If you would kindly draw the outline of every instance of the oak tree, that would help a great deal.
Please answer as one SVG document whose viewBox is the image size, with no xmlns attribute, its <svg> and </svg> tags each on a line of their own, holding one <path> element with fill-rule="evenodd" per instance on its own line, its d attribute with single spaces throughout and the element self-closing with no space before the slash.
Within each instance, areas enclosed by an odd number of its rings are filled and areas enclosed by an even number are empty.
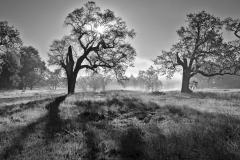
<svg viewBox="0 0 240 160">
<path fill-rule="evenodd" d="M 162 51 L 162 55 L 158 56 L 154 61 L 155 64 L 161 66 L 160 71 L 161 72 L 167 75 L 168 78 L 171 78 L 176 71 L 182 71 L 182 85 L 181 92 L 189 93 L 192 92 L 189 88 L 189 82 L 192 77 L 197 74 L 200 74 L 206 77 L 210 77 L 215 76 L 228 74 L 233 75 L 239 74 L 239 47 L 236 47 L 240 44 L 235 41 L 231 41 L 227 43 L 223 41 L 222 30 L 223 26 L 223 22 L 219 18 L 212 15 L 204 11 L 197 13 L 191 13 L 187 15 L 187 27 L 181 27 L 177 32 L 179 38 L 179 42 L 173 45 L 170 51 Z"/>
<path fill-rule="evenodd" d="M 136 34 L 134 30 L 128 30 L 126 23 L 119 17 L 115 16 L 114 12 L 108 9 L 103 11 L 93 2 L 91 1 L 86 3 L 83 7 L 76 9 L 67 16 L 64 22 L 65 26 L 70 26 L 71 30 L 71 34 L 69 39 L 67 43 L 61 40 L 54 41 L 50 48 L 49 57 L 49 65 L 58 65 L 62 67 L 66 72 L 68 81 L 68 94 L 74 93 L 76 80 L 79 70 L 85 69 L 96 70 L 98 67 L 111 69 L 115 72 L 118 79 L 122 78 L 128 66 L 132 66 L 132 63 L 136 55 L 135 49 L 133 48 L 131 44 L 127 42 L 127 38 L 133 38 Z"/>
</svg>

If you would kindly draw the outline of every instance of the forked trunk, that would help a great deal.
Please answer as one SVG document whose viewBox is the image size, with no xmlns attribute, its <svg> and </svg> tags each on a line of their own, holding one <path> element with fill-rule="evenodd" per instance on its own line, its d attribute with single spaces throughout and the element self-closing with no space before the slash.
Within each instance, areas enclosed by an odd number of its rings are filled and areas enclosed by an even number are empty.
<svg viewBox="0 0 240 160">
<path fill-rule="evenodd" d="M 181 93 L 192 93 L 192 90 L 189 89 L 189 83 L 191 76 L 190 71 L 186 69 L 184 69 L 183 72 L 182 84 Z"/>
</svg>

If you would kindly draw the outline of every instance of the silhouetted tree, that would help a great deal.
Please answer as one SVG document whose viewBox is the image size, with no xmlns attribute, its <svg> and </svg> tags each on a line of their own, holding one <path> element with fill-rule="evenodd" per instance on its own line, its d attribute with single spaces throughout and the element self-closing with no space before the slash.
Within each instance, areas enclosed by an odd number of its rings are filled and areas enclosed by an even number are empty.
<svg viewBox="0 0 240 160">
<path fill-rule="evenodd" d="M 133 38 L 136 33 L 132 30 L 128 30 L 125 22 L 119 17 L 115 16 L 113 11 L 107 9 L 102 12 L 98 6 L 93 2 L 91 1 L 87 3 L 82 8 L 76 9 L 66 17 L 64 24 L 71 27 L 71 38 L 69 38 L 69 41 L 74 42 L 74 45 L 66 43 L 62 40 L 57 40 L 50 46 L 49 61 L 48 61 L 50 65 L 59 65 L 65 69 L 67 75 L 68 83 L 68 94 L 74 93 L 76 80 L 79 70 L 84 69 L 96 70 L 98 67 L 107 68 L 114 70 L 118 79 L 122 78 L 128 66 L 133 66 L 132 62 L 136 54 L 135 50 L 130 44 L 125 41 L 127 37 Z"/>
<path fill-rule="evenodd" d="M 209 14 L 204 11 L 201 12 L 192 14 L 192 13 L 187 15 L 187 20 L 188 26 L 182 27 L 177 31 L 179 38 L 179 42 L 172 46 L 171 51 L 162 51 L 162 55 L 158 56 L 154 61 L 156 65 L 161 65 L 160 72 L 167 74 L 167 78 L 171 78 L 175 72 L 182 70 L 183 75 L 181 92 L 187 93 L 192 92 L 189 88 L 189 81 L 191 77 L 198 73 L 204 76 L 209 77 L 228 74 L 233 75 L 238 74 L 239 68 L 239 47 L 237 47 L 238 43 L 235 41 L 224 43 L 221 31 L 223 24 L 221 20 Z M 180 69 L 176 66 L 181 66 L 181 69 Z"/>
</svg>

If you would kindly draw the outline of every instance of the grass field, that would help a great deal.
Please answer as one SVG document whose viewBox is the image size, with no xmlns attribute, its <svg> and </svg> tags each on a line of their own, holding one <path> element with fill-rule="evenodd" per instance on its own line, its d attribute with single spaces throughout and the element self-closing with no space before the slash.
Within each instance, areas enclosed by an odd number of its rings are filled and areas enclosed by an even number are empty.
<svg viewBox="0 0 240 160">
<path fill-rule="evenodd" d="M 117 159 L 129 160 L 133 159 L 142 160 L 156 160 L 160 159 L 181 160 L 207 159 L 230 160 L 240 160 L 240 92 L 233 90 L 224 90 L 222 91 L 198 91 L 192 94 L 182 94 L 177 91 L 169 91 L 162 94 L 153 94 L 137 91 L 108 91 L 104 93 L 77 93 L 73 95 L 66 96 L 59 92 L 52 94 L 45 94 L 41 96 L 34 93 L 24 96 L 8 96 L 5 94 L 0 101 L 0 159 L 32 159 L 36 160 L 51 159 L 61 160 L 66 159 L 88 159 L 92 160 Z"/>
</svg>

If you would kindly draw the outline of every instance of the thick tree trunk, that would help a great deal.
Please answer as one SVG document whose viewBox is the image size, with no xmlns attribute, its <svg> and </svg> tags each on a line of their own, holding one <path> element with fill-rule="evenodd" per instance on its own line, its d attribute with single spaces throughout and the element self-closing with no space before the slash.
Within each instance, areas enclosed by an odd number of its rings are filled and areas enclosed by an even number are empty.
<svg viewBox="0 0 240 160">
<path fill-rule="evenodd" d="M 68 75 L 68 94 L 74 94 L 75 92 L 76 77 L 77 76 L 73 74 L 75 73 L 72 73 Z"/>
<path fill-rule="evenodd" d="M 190 70 L 186 69 L 184 69 L 183 72 L 182 85 L 181 92 L 184 93 L 192 93 L 192 92 L 189 88 L 189 82 L 191 77 Z"/>
</svg>

